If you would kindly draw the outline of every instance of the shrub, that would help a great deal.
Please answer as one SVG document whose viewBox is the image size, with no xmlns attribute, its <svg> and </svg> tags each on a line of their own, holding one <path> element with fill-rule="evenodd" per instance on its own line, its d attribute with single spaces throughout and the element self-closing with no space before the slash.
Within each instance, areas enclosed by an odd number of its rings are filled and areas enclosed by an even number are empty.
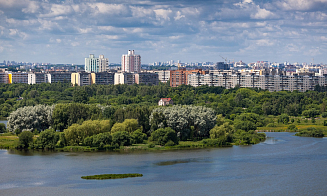
<svg viewBox="0 0 327 196">
<path fill-rule="evenodd" d="M 176 144 L 171 140 L 170 140 L 164 145 L 167 146 L 174 146 Z"/>
<path fill-rule="evenodd" d="M 275 127 L 277 126 L 273 123 L 270 123 L 265 126 L 269 127 Z"/>
<path fill-rule="evenodd" d="M 287 124 L 289 121 L 289 116 L 286 114 L 281 114 L 279 117 L 279 122 L 284 123 L 282 124 Z"/>
<path fill-rule="evenodd" d="M 150 136 L 149 140 L 154 142 L 156 144 L 163 146 L 170 140 L 174 142 L 175 145 L 178 144 L 178 139 L 176 134 L 175 131 L 168 127 L 164 128 L 157 129 L 156 131 L 155 131 L 151 133 L 151 138 Z"/>
<path fill-rule="evenodd" d="M 124 131 L 119 131 L 112 134 L 112 145 L 115 146 L 113 145 L 124 146 L 128 146 L 132 144 L 132 138 L 129 134 L 128 132 Z"/>
<path fill-rule="evenodd" d="M 36 140 L 34 146 L 34 148 L 38 148 L 43 149 L 45 148 L 50 149 L 54 149 L 59 139 L 59 133 L 57 133 L 53 130 L 44 130 L 46 131 L 42 131 L 39 136 Z"/>
<path fill-rule="evenodd" d="M 292 124 L 288 126 L 288 129 L 292 131 L 297 130 L 296 126 L 293 124 Z"/>
<path fill-rule="evenodd" d="M 327 120 L 324 120 L 324 124 L 322 125 L 327 126 Z"/>
<path fill-rule="evenodd" d="M 327 112 L 323 112 L 322 115 L 323 118 L 327 118 Z"/>
<path fill-rule="evenodd" d="M 28 148 L 31 143 L 33 142 L 33 138 L 34 134 L 31 132 L 29 131 L 26 131 L 22 132 L 19 136 L 19 147 L 22 148 Z"/>
<path fill-rule="evenodd" d="M 155 144 L 153 143 L 149 143 L 148 146 L 148 148 L 154 148 L 155 146 Z"/>
<path fill-rule="evenodd" d="M 133 140 L 133 143 L 137 144 L 142 143 L 143 143 L 144 140 L 147 140 L 147 135 L 144 133 L 139 129 L 135 131 L 134 131 L 131 136 L 132 136 Z"/>
<path fill-rule="evenodd" d="M 0 123 L 0 133 L 5 133 L 6 131 L 6 127 L 4 123 Z"/>
<path fill-rule="evenodd" d="M 315 128 L 312 127 L 308 128 L 305 130 L 299 132 L 295 134 L 296 136 L 311 137 L 324 137 L 323 131 L 322 130 L 318 130 Z"/>
</svg>

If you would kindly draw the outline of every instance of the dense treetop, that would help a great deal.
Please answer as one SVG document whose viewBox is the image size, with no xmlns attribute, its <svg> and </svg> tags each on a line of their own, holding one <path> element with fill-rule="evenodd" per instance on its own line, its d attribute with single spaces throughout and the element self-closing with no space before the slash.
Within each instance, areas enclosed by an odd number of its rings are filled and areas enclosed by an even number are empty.
<svg viewBox="0 0 327 196">
<path fill-rule="evenodd" d="M 99 104 L 112 107 L 106 111 L 108 115 L 115 112 L 118 108 L 139 106 L 140 107 L 155 107 L 160 99 L 170 97 L 174 102 L 174 104 L 205 106 L 214 109 L 217 113 L 229 118 L 241 113 L 255 113 L 261 115 L 279 115 L 285 113 L 291 116 L 303 115 L 309 117 L 313 117 L 325 112 L 327 100 L 327 92 L 318 92 L 320 88 L 316 87 L 317 91 L 310 91 L 303 93 L 295 91 L 293 92 L 282 91 L 278 92 L 270 92 L 257 89 L 243 88 L 225 89 L 222 87 L 211 87 L 205 86 L 195 87 L 183 85 L 175 88 L 169 86 L 169 84 L 160 84 L 156 86 L 135 85 L 96 85 L 77 87 L 73 87 L 69 84 L 60 83 L 52 84 L 45 83 L 36 85 L 20 84 L 0 84 L 0 117 L 8 117 L 10 113 L 18 108 L 26 106 L 33 106 L 39 104 L 51 105 L 61 103 L 78 103 Z M 123 122 L 123 118 L 118 121 Z"/>
</svg>

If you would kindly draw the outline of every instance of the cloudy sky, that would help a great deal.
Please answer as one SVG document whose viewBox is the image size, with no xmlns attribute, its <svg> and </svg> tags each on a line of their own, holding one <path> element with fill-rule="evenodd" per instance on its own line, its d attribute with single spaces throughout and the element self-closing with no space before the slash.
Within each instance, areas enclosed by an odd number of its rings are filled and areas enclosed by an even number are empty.
<svg viewBox="0 0 327 196">
<path fill-rule="evenodd" d="M 131 49 L 142 56 L 142 63 L 150 63 L 156 61 L 180 60 L 186 62 L 223 61 L 222 56 L 231 61 L 242 61 L 248 63 L 260 60 L 266 60 L 272 62 L 304 62 L 327 63 L 327 0 L 142 0 L 0 0 L 0 61 L 9 60 L 28 62 L 40 62 L 84 64 L 84 58 L 91 54 L 98 55 L 102 54 L 109 58 L 109 62 L 119 63 L 121 56 Z"/>
</svg>

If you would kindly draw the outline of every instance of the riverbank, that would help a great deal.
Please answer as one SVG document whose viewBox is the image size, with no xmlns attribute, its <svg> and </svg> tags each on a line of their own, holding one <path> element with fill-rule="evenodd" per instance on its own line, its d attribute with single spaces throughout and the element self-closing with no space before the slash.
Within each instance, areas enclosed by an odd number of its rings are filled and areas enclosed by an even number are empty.
<svg viewBox="0 0 327 196">
<path fill-rule="evenodd" d="M 56 148 L 52 151 L 67 152 L 81 152 L 114 151 L 156 151 L 160 150 L 161 151 L 170 150 L 193 149 L 211 148 L 224 147 L 231 147 L 234 145 L 250 145 L 240 141 L 233 143 L 220 144 L 209 139 L 209 143 L 207 138 L 207 140 L 195 141 L 180 141 L 178 145 L 171 146 L 167 146 L 155 145 L 152 143 L 139 144 L 135 144 L 128 146 L 123 146 L 119 147 L 109 146 L 109 145 L 102 148 L 86 146 L 67 146 L 60 148 Z M 14 149 L 18 146 L 19 142 L 18 136 L 9 134 L 8 133 L 0 136 L 0 149 Z M 265 140 L 263 139 L 253 144 L 256 144 Z M 35 140 L 37 136 L 34 136 L 34 140 Z"/>
<path fill-rule="evenodd" d="M 257 132 L 298 132 L 305 131 L 309 129 L 314 128 L 317 130 L 321 131 L 324 135 L 324 137 L 327 137 L 327 126 L 324 126 L 320 124 L 292 124 L 290 125 L 278 124 L 273 127 L 258 127 L 256 131 Z"/>
</svg>

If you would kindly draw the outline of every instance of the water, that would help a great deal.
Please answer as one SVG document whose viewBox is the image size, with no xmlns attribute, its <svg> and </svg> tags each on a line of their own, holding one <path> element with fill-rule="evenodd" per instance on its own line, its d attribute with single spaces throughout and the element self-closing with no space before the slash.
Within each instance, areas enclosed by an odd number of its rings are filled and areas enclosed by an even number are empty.
<svg viewBox="0 0 327 196">
<path fill-rule="evenodd" d="M 7 122 L 9 121 L 5 120 L 0 120 L 0 123 L 4 123 L 7 128 Z"/>
<path fill-rule="evenodd" d="M 291 136 L 295 133 L 267 133 L 268 138 L 265 142 L 252 146 L 236 146 L 229 148 L 218 148 L 191 150 L 123 153 L 106 152 L 94 153 L 82 153 L 62 152 L 58 153 L 44 152 L 25 152 L 0 150 L 0 195 L 165 195 L 295 195 L 325 195 L 327 191 L 327 168 L 327 142 L 326 138 L 308 138 Z M 105 173 L 142 173 L 144 177 L 109 180 L 84 180 L 79 177 L 86 175 L 104 174 Z"/>
</svg>

